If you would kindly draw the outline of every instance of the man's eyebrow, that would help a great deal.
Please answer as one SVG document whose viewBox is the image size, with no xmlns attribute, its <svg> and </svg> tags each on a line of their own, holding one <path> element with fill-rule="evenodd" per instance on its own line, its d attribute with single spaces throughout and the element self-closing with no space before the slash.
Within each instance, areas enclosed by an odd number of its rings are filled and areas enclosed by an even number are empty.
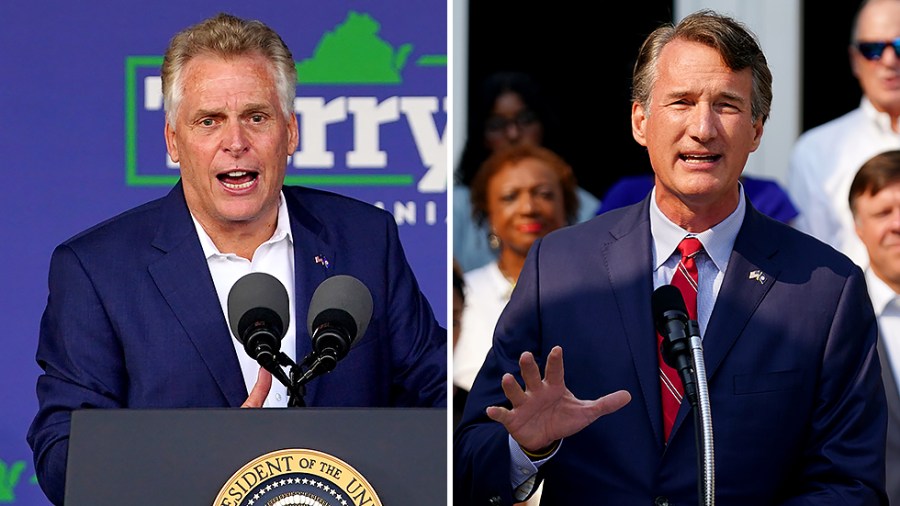
<svg viewBox="0 0 900 506">
<path fill-rule="evenodd" d="M 740 94 L 735 93 L 727 91 L 725 91 L 720 95 L 730 101 L 737 102 L 742 104 L 747 103 L 747 98 Z"/>
<path fill-rule="evenodd" d="M 735 92 L 726 91 L 720 92 L 719 97 L 733 102 L 737 102 L 743 104 L 748 102 L 745 96 Z M 666 99 L 678 99 L 693 96 L 694 93 L 686 89 L 677 89 L 667 93 L 663 97 Z"/>
<path fill-rule="evenodd" d="M 222 109 L 199 109 L 191 115 L 192 119 L 202 118 L 208 116 L 217 116 L 223 113 Z"/>
<path fill-rule="evenodd" d="M 269 111 L 275 109 L 271 104 L 263 103 L 251 103 L 245 105 L 242 109 L 242 113 L 250 112 L 255 111 Z"/>
</svg>

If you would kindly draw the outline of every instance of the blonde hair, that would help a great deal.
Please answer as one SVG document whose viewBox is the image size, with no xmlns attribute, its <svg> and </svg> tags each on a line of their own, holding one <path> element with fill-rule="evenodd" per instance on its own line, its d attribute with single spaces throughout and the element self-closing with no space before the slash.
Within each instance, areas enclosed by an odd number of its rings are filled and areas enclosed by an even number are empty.
<svg viewBox="0 0 900 506">
<path fill-rule="evenodd" d="M 264 56 L 271 64 L 272 74 L 283 111 L 286 117 L 293 113 L 293 103 L 296 92 L 296 84 L 297 78 L 295 64 L 290 50 L 276 32 L 258 20 L 245 20 L 223 12 L 215 16 L 183 30 L 172 38 L 164 57 L 161 72 L 163 98 L 167 122 L 172 126 L 184 91 L 182 80 L 183 69 L 190 60 L 199 55 L 215 55 L 226 59 L 237 56 L 258 54 Z"/>
</svg>

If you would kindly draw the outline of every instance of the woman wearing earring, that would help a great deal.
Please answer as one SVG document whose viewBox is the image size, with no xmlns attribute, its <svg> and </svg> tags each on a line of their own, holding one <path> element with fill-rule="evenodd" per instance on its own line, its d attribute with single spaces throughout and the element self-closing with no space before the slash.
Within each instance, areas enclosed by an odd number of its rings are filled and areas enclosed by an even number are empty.
<svg viewBox="0 0 900 506">
<path fill-rule="evenodd" d="M 487 230 L 471 220 L 471 188 L 476 173 L 487 158 L 499 150 L 526 144 L 543 146 L 565 159 L 567 135 L 557 117 L 552 98 L 545 95 L 538 83 L 531 75 L 520 72 L 499 72 L 489 75 L 482 84 L 480 91 L 474 98 L 467 124 L 466 142 L 455 172 L 455 183 L 453 189 L 453 255 L 465 273 L 495 260 L 497 251 L 489 247 Z M 600 201 L 588 191 L 576 186 L 579 210 L 574 222 L 586 221 L 594 216 Z"/>
<path fill-rule="evenodd" d="M 497 260 L 465 273 L 464 279 L 467 289 L 460 336 L 453 355 L 454 385 L 468 392 L 490 348 L 495 325 L 515 285 L 529 249 L 536 240 L 557 229 L 574 222 L 578 207 L 575 177 L 569 165 L 553 152 L 535 145 L 518 145 L 496 152 L 487 159 L 473 178 L 471 185 L 472 214 L 475 221 L 485 224 L 490 231 L 488 242 L 498 251 Z"/>
</svg>

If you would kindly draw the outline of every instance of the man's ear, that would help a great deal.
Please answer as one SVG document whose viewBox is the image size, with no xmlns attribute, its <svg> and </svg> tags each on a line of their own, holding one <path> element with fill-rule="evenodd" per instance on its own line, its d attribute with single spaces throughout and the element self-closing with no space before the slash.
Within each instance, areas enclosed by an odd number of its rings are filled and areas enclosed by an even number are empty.
<svg viewBox="0 0 900 506">
<path fill-rule="evenodd" d="M 298 122 L 296 114 L 290 114 L 288 129 L 288 151 L 287 156 L 292 156 L 296 151 L 299 141 L 299 131 Z"/>
<path fill-rule="evenodd" d="M 633 137 L 640 145 L 646 147 L 647 145 L 647 140 L 645 135 L 647 115 L 645 109 L 636 101 L 632 103 L 631 121 Z"/>
<path fill-rule="evenodd" d="M 179 158 L 176 138 L 175 137 L 175 132 L 173 126 L 172 128 L 167 120 L 165 126 L 164 132 L 166 144 L 167 151 L 170 157 L 173 162 L 179 162 Z"/>
<path fill-rule="evenodd" d="M 754 124 L 754 136 L 751 147 L 751 152 L 755 152 L 758 148 L 761 142 L 761 138 L 764 130 L 763 122 L 763 118 L 758 118 Z"/>
</svg>

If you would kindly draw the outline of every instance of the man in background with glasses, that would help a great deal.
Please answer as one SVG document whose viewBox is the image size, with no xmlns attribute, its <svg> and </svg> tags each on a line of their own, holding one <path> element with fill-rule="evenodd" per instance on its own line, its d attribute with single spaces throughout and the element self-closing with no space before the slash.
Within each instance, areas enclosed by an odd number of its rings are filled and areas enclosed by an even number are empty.
<svg viewBox="0 0 900 506">
<path fill-rule="evenodd" d="M 856 234 L 852 215 L 846 203 L 852 180 L 858 168 L 873 155 L 889 150 L 900 149 L 900 128 L 897 121 L 900 116 L 900 0 L 864 0 L 856 15 L 849 49 L 851 66 L 864 94 L 859 107 L 842 116 L 808 131 L 799 138 L 793 150 L 790 163 L 788 191 L 800 214 L 794 223 L 797 228 L 818 238 L 846 254 L 862 268 L 868 264 L 866 250 Z"/>
</svg>

